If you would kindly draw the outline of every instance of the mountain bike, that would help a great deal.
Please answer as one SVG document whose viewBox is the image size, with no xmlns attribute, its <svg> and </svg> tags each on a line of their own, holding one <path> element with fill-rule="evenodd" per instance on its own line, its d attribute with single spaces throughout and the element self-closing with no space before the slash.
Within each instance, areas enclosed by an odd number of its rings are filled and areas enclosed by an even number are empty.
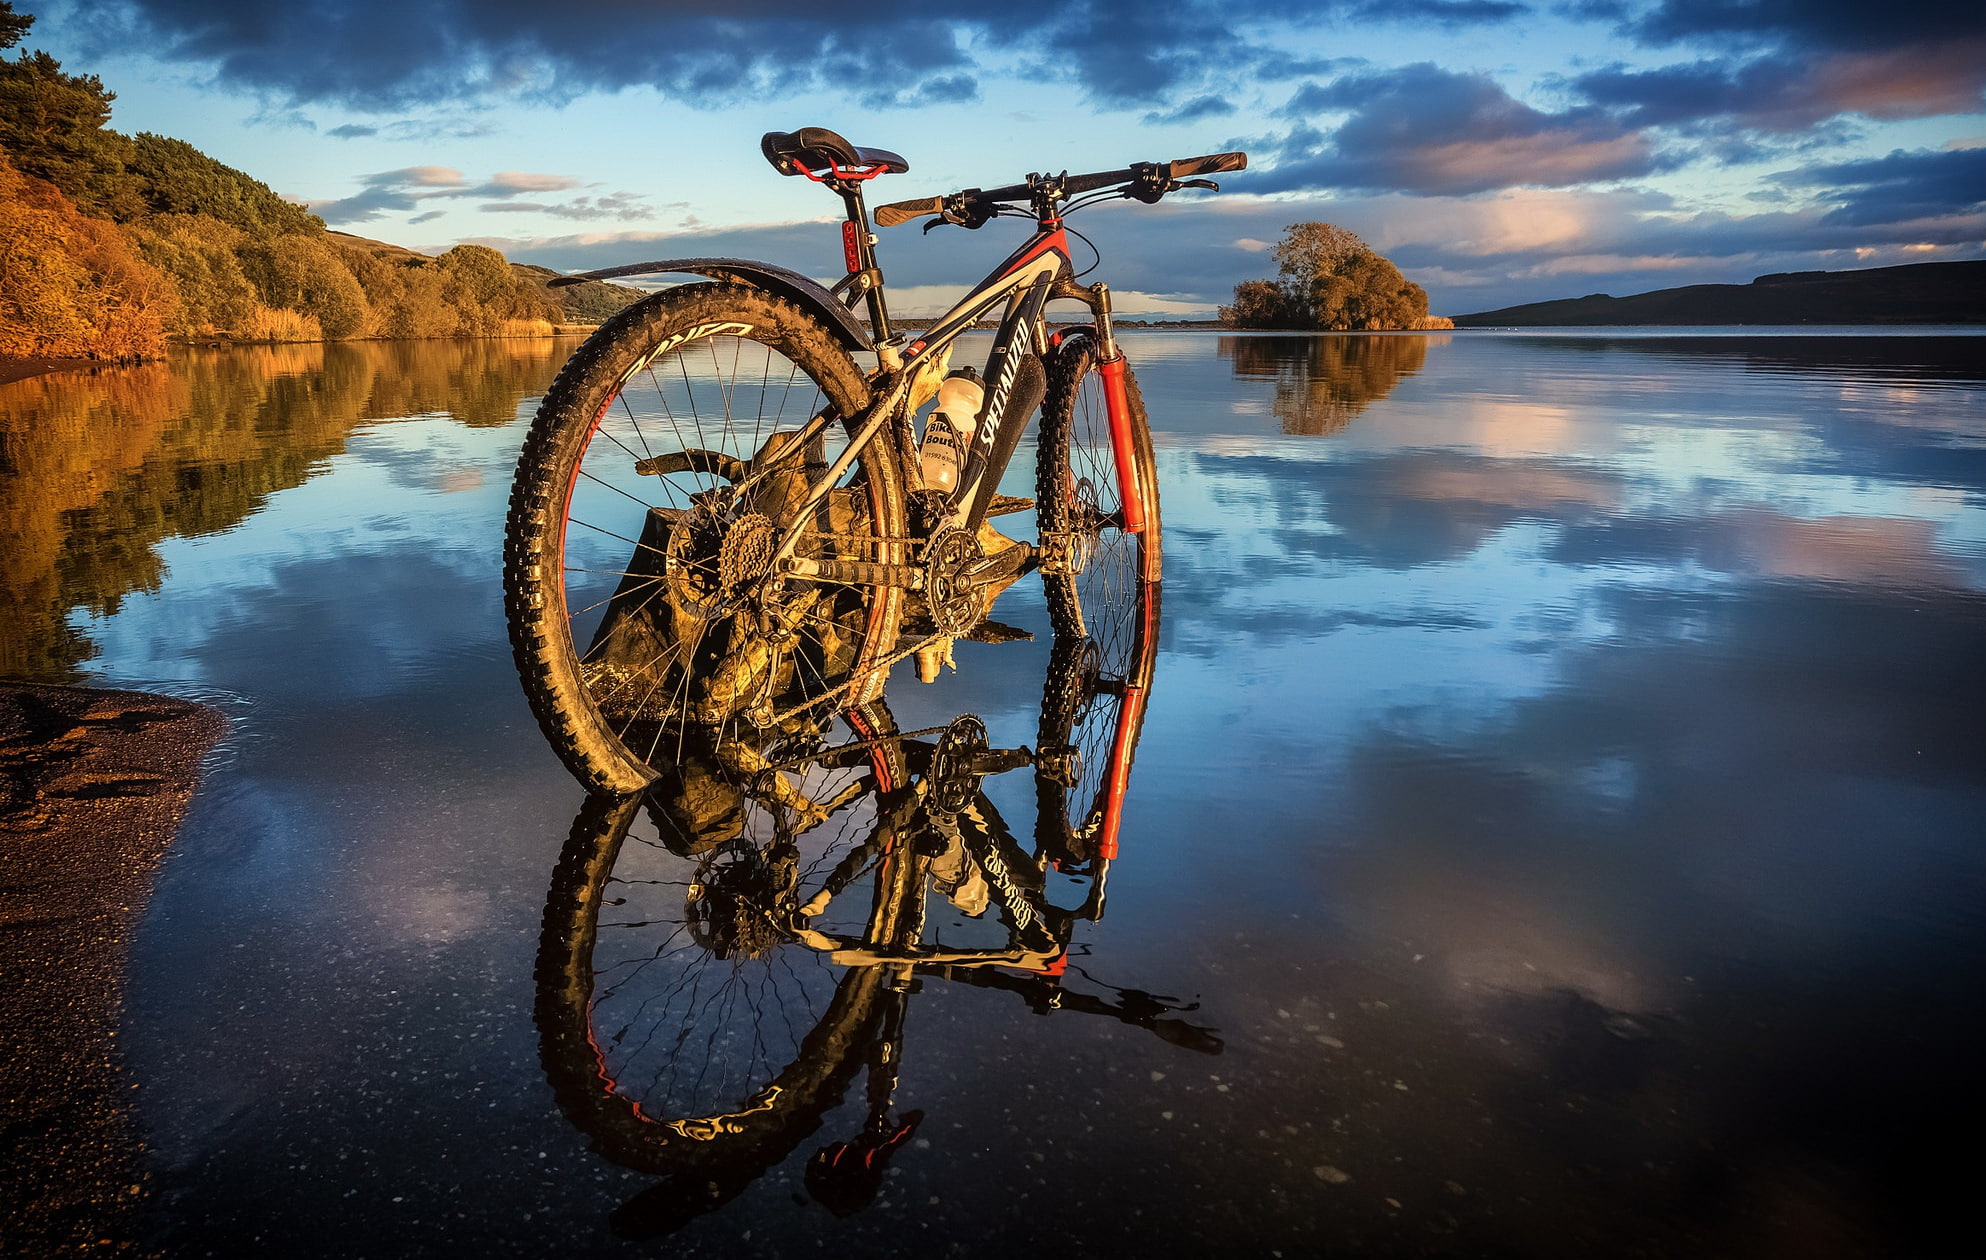
<svg viewBox="0 0 1986 1260">
<path fill-rule="evenodd" d="M 1182 188 L 1218 188 L 1200 175 L 1245 168 L 1245 154 L 1228 153 L 1080 175 L 1030 174 L 1024 183 L 880 205 L 874 223 L 979 228 L 997 216 L 1031 220 L 1033 233 L 928 329 L 892 325 L 863 190 L 868 180 L 909 169 L 902 157 L 809 128 L 765 135 L 761 148 L 776 170 L 822 183 L 842 197 L 845 276 L 830 288 L 773 264 L 722 258 L 665 259 L 563 277 L 565 282 L 679 272 L 706 277 L 647 296 L 601 326 L 563 367 L 532 423 L 518 466 L 507 523 L 504 580 L 510 636 L 531 706 L 563 762 L 591 790 L 635 792 L 694 747 L 743 766 L 757 737 L 796 717 L 869 703 L 896 662 L 916 657 L 920 676 L 933 676 L 956 640 L 1008 633 L 988 618 L 994 597 L 1024 574 L 1040 572 L 1056 632 L 1079 637 L 1162 571 L 1156 465 L 1142 400 L 1111 327 L 1109 287 L 1077 284 L 1064 217 L 1102 199 L 1154 202 Z M 999 485 L 1038 405 L 1041 410 L 1033 497 L 1000 493 Z M 998 312 L 984 368 L 952 370 L 961 337 Z M 1083 324 L 1052 328 L 1044 311 L 1053 301 L 1081 304 Z M 992 523 L 1032 511 L 1036 539 L 1011 539 Z M 950 398 L 942 426 L 919 410 Z"/>
<path fill-rule="evenodd" d="M 980 718 L 965 714 L 937 729 L 900 731 L 882 700 L 792 725 L 757 746 L 757 770 L 738 774 L 703 750 L 668 768 L 640 795 L 589 795 L 564 848 L 548 895 L 536 975 L 542 1059 L 559 1105 L 610 1160 L 668 1180 L 643 1196 L 641 1233 L 721 1202 L 817 1132 L 859 1074 L 868 1072 L 867 1115 L 855 1137 L 825 1147 L 809 1169 L 808 1188 L 831 1207 L 858 1205 L 917 1121 L 894 1105 L 909 997 L 928 978 L 1014 993 L 1033 1010 L 1093 1014 L 1145 1029 L 1183 1050 L 1220 1054 L 1215 1031 L 1188 1020 L 1191 1004 L 1090 977 L 1073 938 L 1078 924 L 1099 920 L 1157 641 L 1155 589 L 1141 583 L 1142 618 L 1121 652 L 1084 638 L 1056 640 L 1044 682 L 1038 748 L 995 746 Z M 984 788 L 989 778 L 1025 770 L 1035 778 L 1040 809 L 1032 845 L 1008 827 Z M 1086 772 L 1084 749 L 1106 750 Z"/>
</svg>

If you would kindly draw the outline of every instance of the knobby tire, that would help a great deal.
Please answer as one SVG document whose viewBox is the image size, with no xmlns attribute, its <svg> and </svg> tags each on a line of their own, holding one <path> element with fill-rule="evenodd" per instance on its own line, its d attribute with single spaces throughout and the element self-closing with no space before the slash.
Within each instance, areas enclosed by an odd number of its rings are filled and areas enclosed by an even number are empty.
<svg viewBox="0 0 1986 1260">
<path fill-rule="evenodd" d="M 720 742 L 809 704 L 848 706 L 872 699 L 883 681 L 876 665 L 895 645 L 903 598 L 899 588 L 769 581 L 769 551 L 797 513 L 807 481 L 823 470 L 871 399 L 863 373 L 823 326 L 797 306 L 748 286 L 710 283 L 681 286 L 643 299 L 602 325 L 562 368 L 532 423 L 518 466 L 506 529 L 504 588 L 510 636 L 528 701 L 559 758 L 590 791 L 637 791 L 680 752 L 691 728 L 700 742 Z M 800 555 L 902 563 L 904 488 L 885 431 L 814 512 Z M 826 407 L 841 419 L 806 449 L 780 443 Z"/>
</svg>

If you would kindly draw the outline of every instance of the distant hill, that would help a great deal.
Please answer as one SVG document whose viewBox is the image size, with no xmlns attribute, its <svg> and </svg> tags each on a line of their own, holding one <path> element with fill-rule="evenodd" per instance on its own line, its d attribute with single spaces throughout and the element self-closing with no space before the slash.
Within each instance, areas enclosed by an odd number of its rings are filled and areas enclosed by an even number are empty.
<svg viewBox="0 0 1986 1260">
<path fill-rule="evenodd" d="M 589 281 L 552 288 L 550 282 L 561 274 L 541 266 L 512 262 L 510 266 L 521 282 L 530 284 L 543 300 L 557 305 L 564 310 L 566 323 L 595 324 L 603 322 L 626 306 L 647 295 L 643 290 L 601 281 Z"/>
<path fill-rule="evenodd" d="M 594 281 L 554 288 L 550 284 L 560 273 L 541 266 L 509 262 L 509 267 L 518 284 L 531 290 L 547 308 L 561 312 L 563 325 L 598 324 L 634 301 L 646 295 L 644 291 L 626 286 Z M 436 262 L 436 258 L 398 245 L 331 230 L 327 234 L 349 247 L 399 266 L 424 266 Z"/>
<path fill-rule="evenodd" d="M 1986 260 L 1919 264 L 1861 270 L 1779 273 L 1759 276 L 1748 285 L 1724 284 L 1694 285 L 1617 298 L 1604 294 L 1528 304 L 1454 317 L 1456 327 L 1612 325 L 1816 324 L 1961 324 L 1986 322 Z"/>
</svg>

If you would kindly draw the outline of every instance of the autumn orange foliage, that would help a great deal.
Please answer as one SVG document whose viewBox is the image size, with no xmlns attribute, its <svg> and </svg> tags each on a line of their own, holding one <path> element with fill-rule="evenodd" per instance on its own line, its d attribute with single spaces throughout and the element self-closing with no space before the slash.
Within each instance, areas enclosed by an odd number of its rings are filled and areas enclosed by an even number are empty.
<svg viewBox="0 0 1986 1260">
<path fill-rule="evenodd" d="M 117 225 L 85 216 L 53 185 L 18 171 L 0 150 L 0 355 L 85 357 L 112 360 L 155 358 L 163 352 L 167 327 L 177 318 L 177 291 L 163 273 L 140 258 Z"/>
</svg>

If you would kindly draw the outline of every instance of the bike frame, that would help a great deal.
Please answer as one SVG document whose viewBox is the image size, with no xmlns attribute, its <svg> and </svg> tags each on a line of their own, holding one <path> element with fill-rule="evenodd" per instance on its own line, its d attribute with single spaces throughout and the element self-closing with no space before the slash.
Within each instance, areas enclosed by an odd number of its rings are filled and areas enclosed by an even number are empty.
<svg viewBox="0 0 1986 1260">
<path fill-rule="evenodd" d="M 1124 362 L 1111 333 L 1109 289 L 1103 284 L 1076 286 L 1065 230 L 1060 217 L 1039 217 L 1034 234 L 929 328 L 911 340 L 908 334 L 892 334 L 858 181 L 841 190 L 850 213 L 844 225 L 845 260 L 850 271 L 835 288 L 847 300 L 865 294 L 879 338 L 875 346 L 884 385 L 862 417 L 843 419 L 851 435 L 847 446 L 815 485 L 776 549 L 773 562 L 798 577 L 820 575 L 820 566 L 793 555 L 814 511 L 861 453 L 878 440 L 888 441 L 899 467 L 917 468 L 910 404 L 920 382 L 934 386 L 947 370 L 955 343 L 997 305 L 1005 304 L 986 369 L 987 396 L 946 524 L 976 532 L 1037 400 L 1015 409 L 1015 385 L 1029 356 L 1046 361 L 1068 334 L 1068 329 L 1051 336 L 1043 314 L 1049 300 L 1080 300 L 1090 307 L 1096 334 L 1126 533 L 1141 532 L 1145 527 L 1131 435 L 1131 416 L 1124 388 Z M 837 418 L 825 413 L 808 422 L 793 445 L 800 450 Z M 915 589 L 918 574 L 912 571 L 901 584 Z"/>
</svg>

